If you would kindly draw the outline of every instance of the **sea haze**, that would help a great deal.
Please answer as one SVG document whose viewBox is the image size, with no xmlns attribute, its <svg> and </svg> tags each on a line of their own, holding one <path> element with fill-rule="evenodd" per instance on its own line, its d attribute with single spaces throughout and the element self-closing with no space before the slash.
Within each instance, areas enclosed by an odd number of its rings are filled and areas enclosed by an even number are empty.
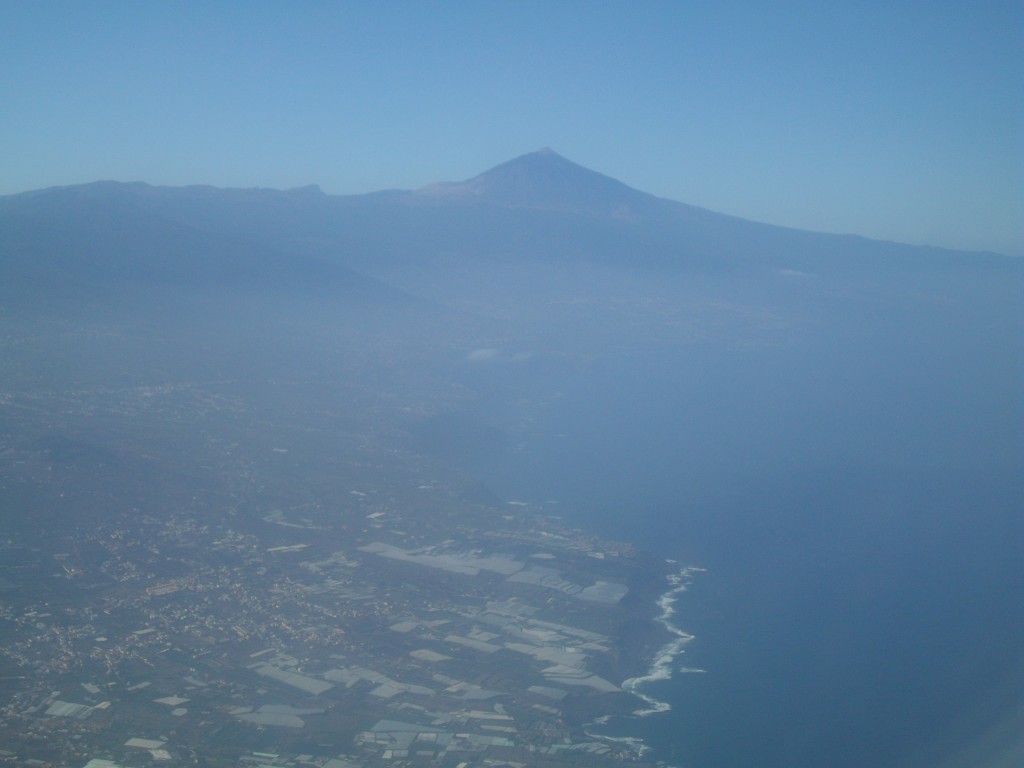
<svg viewBox="0 0 1024 768">
<path fill-rule="evenodd" d="M 475 443 L 472 467 L 509 498 L 540 500 L 550 513 L 706 569 L 683 596 L 675 621 L 696 637 L 675 665 L 706 670 L 651 687 L 674 710 L 642 721 L 616 722 L 613 733 L 641 734 L 678 765 L 932 765 L 977 737 L 982 724 L 1019 701 L 1021 612 L 1016 595 L 1024 573 L 1018 557 L 1023 485 L 1008 459 L 1014 428 L 965 381 L 947 362 L 955 348 L 907 350 L 872 372 L 863 357 L 813 346 L 801 350 L 699 349 L 606 358 L 577 380 L 559 382 L 563 396 L 550 414 L 552 432 L 483 454 Z"/>
<path fill-rule="evenodd" d="M 702 569 L 675 604 L 674 623 L 695 636 L 674 663 L 675 675 L 646 690 L 672 710 L 643 718 L 614 718 L 607 732 L 642 737 L 668 764 L 698 768 L 816 768 L 1002 765 L 1016 745 L 997 739 L 1024 703 L 1024 585 L 1021 379 L 1024 271 L 1017 259 L 798 231 L 743 220 L 654 197 L 542 149 L 465 181 L 363 196 L 329 196 L 315 188 L 275 191 L 101 183 L 0 197 L 0 313 L 8 344 L 3 369 L 12 389 L 199 380 L 263 403 L 268 413 L 352 407 L 351 445 L 372 415 L 375 446 L 411 452 L 463 481 L 469 495 L 499 506 L 518 501 L 537 513 Z"/>
</svg>

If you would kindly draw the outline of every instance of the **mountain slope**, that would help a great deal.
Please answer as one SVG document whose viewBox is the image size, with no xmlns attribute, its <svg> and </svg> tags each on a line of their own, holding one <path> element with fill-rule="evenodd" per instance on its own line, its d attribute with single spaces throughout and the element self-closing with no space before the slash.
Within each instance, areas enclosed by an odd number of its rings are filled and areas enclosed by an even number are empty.
<svg viewBox="0 0 1024 768">
<path fill-rule="evenodd" d="M 466 181 L 439 183 L 422 188 L 415 193 L 418 198 L 449 201 L 482 202 L 494 205 L 592 213 L 628 217 L 635 213 L 648 212 L 659 207 L 658 198 L 630 187 L 619 181 L 569 161 L 549 148 L 515 158 Z"/>
<path fill-rule="evenodd" d="M 165 194 L 147 185 L 101 182 L 82 186 L 39 191 L 0 199 L 0 280 L 8 296 L 20 286 L 53 287 L 89 291 L 147 285 L 157 285 L 199 288 L 289 288 L 329 289 L 344 297 L 389 293 L 388 289 L 340 264 L 302 254 L 283 254 L 272 246 L 231 227 L 200 227 L 151 203 Z M 202 193 L 189 195 L 197 201 Z"/>
<path fill-rule="evenodd" d="M 547 149 L 510 160 L 467 181 L 435 184 L 413 192 L 395 191 L 353 196 L 327 196 L 314 187 L 285 191 L 261 189 L 170 188 L 108 182 L 0 197 L 0 244 L 4 249 L 2 268 L 11 274 L 11 261 L 35 267 L 55 266 L 75 252 L 97 264 L 132 255 L 121 267 L 158 273 L 164 278 L 192 280 L 219 274 L 224 279 L 252 272 L 277 280 L 281 269 L 314 272 L 330 263 L 373 274 L 411 264 L 423 265 L 439 259 L 484 263 L 498 259 L 556 263 L 588 263 L 636 269 L 656 268 L 713 273 L 806 272 L 856 276 L 871 280 L 883 273 L 943 270 L 957 272 L 989 269 L 1019 271 L 1014 259 L 878 241 L 852 236 L 808 232 L 753 222 L 656 197 L 574 163 Z M 36 258 L 50 249 L 50 260 Z"/>
</svg>

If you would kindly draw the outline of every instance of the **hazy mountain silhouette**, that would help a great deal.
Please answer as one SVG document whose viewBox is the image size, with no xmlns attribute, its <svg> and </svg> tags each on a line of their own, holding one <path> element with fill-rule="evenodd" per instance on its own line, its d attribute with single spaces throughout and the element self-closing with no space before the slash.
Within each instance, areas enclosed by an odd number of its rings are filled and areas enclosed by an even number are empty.
<svg viewBox="0 0 1024 768">
<path fill-rule="evenodd" d="M 266 242 L 244 234 L 238 226 L 206 227 L 193 225 L 183 217 L 168 213 L 160 200 L 185 196 L 195 205 L 216 192 L 210 189 L 165 190 L 138 183 L 97 182 L 92 184 L 46 190 L 0 198 L 0 277 L 5 293 L 16 293 L 20 285 L 42 290 L 57 287 L 88 292 L 146 285 L 218 288 L 232 287 L 329 289 L 345 297 L 374 296 L 381 298 L 394 292 L 338 263 L 295 253 L 285 255 Z M 234 196 L 243 209 L 258 202 L 260 196 L 242 193 Z M 310 194 L 302 189 L 297 195 Z"/>
<path fill-rule="evenodd" d="M 549 148 L 515 158 L 466 181 L 438 183 L 417 190 L 415 194 L 421 198 L 451 201 L 482 202 L 494 205 L 591 213 L 625 217 L 660 209 L 660 201 L 654 196 L 632 188 L 619 181 L 569 161 Z"/>
<path fill-rule="evenodd" d="M 92 284 L 121 279 L 188 284 L 345 287 L 349 295 L 379 290 L 364 277 L 390 279 L 411 267 L 418 276 L 459 265 L 474 269 L 501 263 L 526 271 L 581 264 L 628 270 L 679 270 L 686 275 L 747 280 L 806 273 L 867 281 L 915 279 L 944 273 L 976 275 L 991 270 L 1019 275 L 1019 264 L 1009 258 L 795 230 L 741 219 L 649 195 L 545 149 L 509 161 L 466 181 L 434 184 L 416 191 L 392 191 L 350 196 L 326 195 L 314 186 L 288 190 L 154 187 L 146 184 L 103 182 L 0 197 L 0 268 L 9 292 L 19 285 L 40 285 L 64 281 Z"/>
</svg>

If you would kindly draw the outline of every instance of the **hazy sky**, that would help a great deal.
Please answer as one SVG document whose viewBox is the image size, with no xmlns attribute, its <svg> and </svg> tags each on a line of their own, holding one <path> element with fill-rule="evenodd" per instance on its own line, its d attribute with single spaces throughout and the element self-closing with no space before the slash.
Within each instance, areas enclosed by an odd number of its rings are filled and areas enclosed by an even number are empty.
<svg viewBox="0 0 1024 768">
<path fill-rule="evenodd" d="M 761 221 L 914 242 L 1024 254 L 1024 8 L 1020 0 L 944 2 L 642 2 L 259 2 L 0 2 L 0 194 L 107 178 L 165 184 L 288 187 L 318 182 L 329 193 L 354 193 L 466 178 L 520 154 L 548 145 L 576 162 L 658 195 Z"/>
</svg>

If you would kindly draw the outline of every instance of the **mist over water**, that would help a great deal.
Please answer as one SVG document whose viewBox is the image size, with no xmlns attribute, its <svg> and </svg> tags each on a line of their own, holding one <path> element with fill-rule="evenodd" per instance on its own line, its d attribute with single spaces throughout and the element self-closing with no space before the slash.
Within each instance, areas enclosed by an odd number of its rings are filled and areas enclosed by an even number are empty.
<svg viewBox="0 0 1024 768">
<path fill-rule="evenodd" d="M 832 328 L 788 347 L 704 346 L 611 353 L 577 366 L 533 361 L 529 365 L 469 368 L 466 381 L 483 396 L 453 431 L 443 418 L 427 431 L 501 498 L 530 501 L 567 522 L 708 569 L 677 602 L 675 622 L 696 637 L 676 665 L 706 669 L 708 674 L 679 674 L 650 688 L 652 695 L 673 705 L 671 713 L 610 725 L 614 733 L 643 736 L 663 760 L 685 766 L 926 766 L 971 744 L 1014 698 L 1020 686 L 1024 568 L 1018 560 L 1024 486 L 1013 466 L 1020 456 L 1020 431 L 1014 419 L 1013 380 L 1004 378 L 1013 340 L 994 353 L 971 342 L 969 331 L 883 337 Z M 529 420 L 507 430 L 511 394 L 532 403 Z"/>
</svg>

